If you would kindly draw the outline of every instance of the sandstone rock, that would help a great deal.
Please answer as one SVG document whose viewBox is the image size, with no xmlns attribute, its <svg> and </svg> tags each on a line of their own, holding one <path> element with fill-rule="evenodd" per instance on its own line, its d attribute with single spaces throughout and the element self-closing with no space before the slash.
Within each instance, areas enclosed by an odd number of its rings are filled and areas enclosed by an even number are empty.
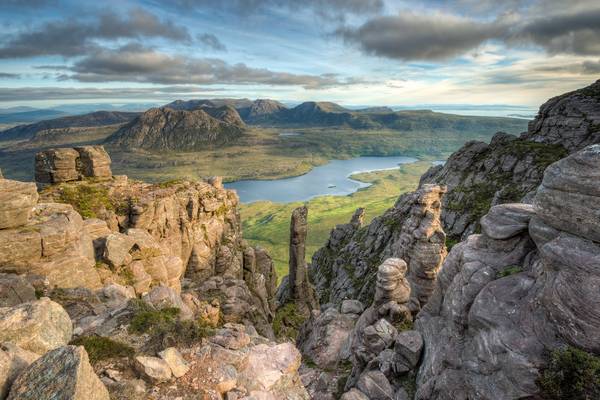
<svg viewBox="0 0 600 400">
<path fill-rule="evenodd" d="M 534 214 L 533 206 L 526 204 L 503 204 L 492 207 L 486 215 L 481 220 L 481 226 L 484 233 L 489 237 L 493 239 L 506 239 L 516 235 L 528 229 L 529 221 Z"/>
<path fill-rule="evenodd" d="M 112 174 L 110 166 L 112 161 L 103 146 L 83 146 L 74 148 L 79 154 L 80 171 L 85 177 L 104 178 L 110 178 Z"/>
<path fill-rule="evenodd" d="M 180 310 L 180 318 L 185 319 L 191 319 L 193 316 L 192 312 L 182 300 L 180 296 L 172 289 L 166 286 L 156 286 L 149 292 L 142 297 L 145 302 L 160 310 L 167 308 L 176 308 Z"/>
<path fill-rule="evenodd" d="M 238 382 L 249 390 L 257 390 L 268 391 L 273 389 L 283 379 L 288 375 L 292 375 L 296 373 L 301 363 L 301 356 L 298 350 L 290 343 L 284 343 L 277 345 L 271 345 L 262 344 L 252 347 L 249 352 L 244 365 L 239 372 Z"/>
<path fill-rule="evenodd" d="M 135 367 L 142 377 L 152 383 L 158 383 L 165 382 L 171 379 L 172 373 L 170 366 L 166 361 L 160 358 L 147 356 L 137 356 L 134 361 Z"/>
<path fill-rule="evenodd" d="M 217 344 L 229 349 L 233 350 L 237 350 L 247 346 L 250 342 L 250 337 L 246 334 L 245 329 L 242 325 L 232 324 L 226 324 L 223 329 L 218 330 L 216 334 L 208 339 L 211 342 Z"/>
<path fill-rule="evenodd" d="M 17 376 L 33 362 L 39 358 L 39 355 L 22 349 L 19 347 L 11 343 L 4 343 L 1 345 L 0 356 L 0 398 L 5 399 L 7 396 L 11 386 Z"/>
<path fill-rule="evenodd" d="M 67 344 L 70 340 L 72 333 L 72 325 L 68 314 L 60 305 L 46 298 L 26 303 L 13 307 L 0 307 L 0 341 L 13 343 L 24 349 L 40 354 L 44 354 L 48 351 Z"/>
<path fill-rule="evenodd" d="M 364 310 L 364 306 L 360 301 L 356 300 L 344 300 L 341 305 L 340 312 L 343 314 L 355 314 L 360 315 Z"/>
<path fill-rule="evenodd" d="M 396 337 L 394 349 L 403 364 L 407 366 L 409 370 L 417 366 L 420 358 L 423 347 L 423 340 L 421 334 L 417 331 L 412 330 L 400 332 Z"/>
<path fill-rule="evenodd" d="M 21 399 L 42 400 L 58 399 L 71 400 L 109 400 L 108 392 L 100 380 L 95 374 L 88 360 L 88 356 L 83 347 L 79 346 L 64 346 L 51 351 L 33 363 L 18 376 L 11 388 L 8 399 L 13 400 Z"/>
<path fill-rule="evenodd" d="M 38 200 L 38 194 L 35 184 L 31 183 L 26 183 L 5 179 L 0 179 L 0 229 L 4 229 L 18 227 L 26 224 L 29 220 L 33 208 L 36 204 Z"/>
<path fill-rule="evenodd" d="M 236 387 L 237 383 L 237 370 L 231 365 L 225 365 L 220 368 L 217 372 L 217 376 L 216 377 L 218 382 L 216 386 L 217 391 L 222 394 L 226 393 L 232 390 Z"/>
<path fill-rule="evenodd" d="M 368 398 L 364 393 L 357 389 L 354 388 L 349 391 L 345 393 L 341 396 L 341 400 L 369 400 L 369 396 Z"/>
<path fill-rule="evenodd" d="M 23 276 L 12 274 L 0 274 L 0 307 L 11 307 L 23 303 L 36 300 L 36 293 L 34 288 L 28 280 Z"/>
<path fill-rule="evenodd" d="M 393 393 L 393 389 L 384 374 L 379 371 L 367 371 L 361 375 L 358 381 L 357 386 L 358 389 L 365 394 L 366 398 L 374 400 L 387 400 L 392 399 Z"/>
<path fill-rule="evenodd" d="M 119 233 L 112 233 L 106 237 L 104 247 L 103 259 L 110 265 L 115 268 L 122 266 L 131 262 L 131 257 L 130 252 L 135 244 L 135 239 L 127 235 Z"/>
<path fill-rule="evenodd" d="M 36 182 L 47 184 L 52 184 L 77 180 L 81 177 L 77 167 L 77 161 L 79 157 L 79 153 L 75 149 L 69 148 L 61 148 L 59 149 L 50 149 L 37 153 L 35 157 L 35 178 Z"/>
<path fill-rule="evenodd" d="M 136 298 L 135 292 L 132 287 L 128 286 L 128 287 L 116 284 L 110 284 L 103 287 L 102 290 L 103 301 L 107 306 L 109 308 L 114 309 L 124 307 L 130 299 Z"/>
<path fill-rule="evenodd" d="M 407 270 L 407 264 L 402 259 L 396 258 L 391 258 L 386 260 L 379 266 L 377 274 L 376 287 L 374 303 L 378 306 L 386 303 L 392 301 L 399 303 L 405 303 L 409 302 L 411 289 L 408 282 L 405 278 Z"/>
<path fill-rule="evenodd" d="M 159 356 L 167 363 L 170 368 L 172 373 L 175 378 L 179 378 L 185 375 L 189 371 L 189 367 L 187 363 L 183 358 L 179 351 L 175 347 L 171 347 L 159 352 Z"/>
</svg>

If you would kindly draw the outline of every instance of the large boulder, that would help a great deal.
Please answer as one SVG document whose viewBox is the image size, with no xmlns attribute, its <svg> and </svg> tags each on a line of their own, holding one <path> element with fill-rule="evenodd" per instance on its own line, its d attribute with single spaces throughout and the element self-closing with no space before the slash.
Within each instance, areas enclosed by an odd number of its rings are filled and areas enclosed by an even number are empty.
<svg viewBox="0 0 600 400">
<path fill-rule="evenodd" d="M 36 292 L 34 287 L 27 278 L 21 275 L 0 273 L 0 307 L 8 307 L 15 306 L 19 304 L 31 301 L 36 300 Z"/>
<path fill-rule="evenodd" d="M 31 364 L 40 357 L 38 354 L 25 350 L 11 343 L 2 343 L 0 351 L 0 399 L 5 399 L 7 396 L 11 386 L 19 374 Z"/>
<path fill-rule="evenodd" d="M 75 149 L 69 148 L 61 148 L 59 149 L 50 149 L 37 153 L 35 157 L 35 178 L 36 182 L 46 184 L 52 184 L 77 180 L 81 177 L 77 169 L 77 161 L 79 157 L 79 153 Z"/>
<path fill-rule="evenodd" d="M 37 204 L 38 198 L 37 187 L 32 183 L 27 183 L 6 179 L 0 179 L 0 229 L 4 229 L 18 227 L 26 224 L 29 220 L 33 207 Z"/>
<path fill-rule="evenodd" d="M 22 348 L 42 355 L 48 351 L 67 344 L 71 340 L 72 332 L 72 324 L 69 316 L 62 306 L 46 298 L 26 303 L 13 307 L 0 307 L 0 341 L 14 343 Z"/>
<path fill-rule="evenodd" d="M 278 385 L 282 383 L 286 376 L 296 373 L 301 364 L 301 355 L 292 343 L 283 343 L 278 345 L 271 345 L 263 344 L 255 346 L 251 348 L 237 381 L 249 390 L 270 391 L 276 390 Z"/>
<path fill-rule="evenodd" d="M 51 351 L 33 363 L 18 376 L 12 385 L 8 399 L 13 400 L 109 400 L 109 394 L 106 388 L 94 372 L 89 362 L 88 356 L 83 346 L 64 346 Z"/>
<path fill-rule="evenodd" d="M 83 175 L 87 177 L 100 178 L 109 178 L 112 176 L 111 167 L 111 160 L 108 154 L 105 150 L 103 146 L 83 146 L 74 148 L 79 154 L 80 170 Z"/>
</svg>

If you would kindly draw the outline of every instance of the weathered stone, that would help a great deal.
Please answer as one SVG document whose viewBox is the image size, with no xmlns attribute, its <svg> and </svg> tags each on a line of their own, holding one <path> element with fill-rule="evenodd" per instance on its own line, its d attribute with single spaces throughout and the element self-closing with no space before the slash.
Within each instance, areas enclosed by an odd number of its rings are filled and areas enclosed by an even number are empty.
<svg viewBox="0 0 600 400">
<path fill-rule="evenodd" d="M 385 375 L 379 371 L 367 371 L 361 375 L 358 381 L 357 386 L 358 389 L 365 394 L 366 398 L 373 400 L 388 400 L 392 399 L 393 394 L 393 389 L 390 384 Z"/>
<path fill-rule="evenodd" d="M 182 300 L 179 294 L 178 294 L 172 289 L 166 286 L 156 286 L 149 292 L 142 297 L 143 300 L 157 309 L 176 308 L 180 310 L 180 317 L 183 319 L 191 319 L 193 316 L 192 312 Z"/>
<path fill-rule="evenodd" d="M 211 342 L 232 350 L 237 350 L 247 346 L 250 342 L 250 337 L 246 334 L 245 329 L 243 325 L 233 324 L 227 324 L 223 329 L 219 329 L 214 336 L 210 337 L 209 340 Z"/>
<path fill-rule="evenodd" d="M 84 348 L 80 346 L 64 346 L 51 351 L 33 363 L 17 377 L 11 388 L 8 399 L 15 400 L 109 400 L 109 393 L 95 373 L 89 363 L 88 356 Z"/>
<path fill-rule="evenodd" d="M 341 305 L 340 312 L 343 314 L 355 314 L 360 315 L 364 310 L 364 306 L 360 301 L 356 300 L 344 300 Z"/>
<path fill-rule="evenodd" d="M 341 396 L 341 400 L 369 400 L 369 396 L 368 398 L 364 393 L 357 389 L 353 388 L 351 390 L 345 393 Z"/>
<path fill-rule="evenodd" d="M 130 253 L 135 243 L 134 238 L 121 233 L 112 233 L 106 237 L 104 247 L 103 259 L 111 266 L 116 268 L 126 264 L 132 261 Z"/>
<path fill-rule="evenodd" d="M 237 383 L 237 370 L 231 365 L 224 365 L 217 371 L 217 375 L 216 377 L 218 382 L 216 386 L 216 390 L 221 394 L 226 393 L 232 390 L 236 387 Z"/>
<path fill-rule="evenodd" d="M 513 203 L 499 205 L 492 207 L 486 215 L 481 220 L 481 226 L 484 233 L 489 237 L 493 239 L 506 239 L 516 235 L 527 230 L 529 225 L 529 221 L 534 214 L 533 205 Z"/>
<path fill-rule="evenodd" d="M 46 298 L 26 303 L 13 307 L 0 307 L 0 341 L 13 343 L 24 349 L 40 354 L 64 345 L 70 341 L 72 333 L 72 324 L 68 314 L 60 305 Z"/>
<path fill-rule="evenodd" d="M 167 363 L 170 368 L 172 373 L 175 378 L 179 378 L 185 375 L 189 371 L 189 367 L 187 363 L 177 349 L 173 347 L 171 347 L 159 352 L 159 356 Z"/>
<path fill-rule="evenodd" d="M 400 332 L 396 337 L 394 349 L 403 364 L 407 366 L 409 370 L 416 367 L 420 358 L 423 346 L 423 340 L 421 334 L 417 331 L 412 330 Z"/>
<path fill-rule="evenodd" d="M 36 300 L 36 293 L 34 288 L 28 280 L 23 276 L 12 274 L 8 274 L 0 273 L 0 307 L 8 307 L 15 306 L 19 304 L 31 301 Z"/>
<path fill-rule="evenodd" d="M 0 229 L 4 229 L 18 227 L 27 224 L 31 215 L 33 207 L 37 204 L 38 198 L 37 190 L 35 184 L 31 183 L 27 183 L 6 179 L 0 179 Z"/>
<path fill-rule="evenodd" d="M 69 148 L 61 148 L 59 149 L 53 149 L 45 150 L 36 154 L 35 159 L 35 178 L 36 182 L 48 184 L 52 184 L 77 180 L 81 177 L 77 167 L 77 161 L 79 157 L 79 153 L 75 149 Z"/>
<path fill-rule="evenodd" d="M 159 383 L 169 381 L 172 377 L 172 372 L 168 363 L 164 360 L 160 358 L 147 356 L 136 356 L 134 362 L 135 367 L 142 377 L 152 383 Z"/>
<path fill-rule="evenodd" d="M 11 343 L 4 343 L 1 345 L 0 356 L 0 398 L 5 399 L 9 392 L 10 388 L 17 376 L 33 362 L 40 357 L 38 354 L 27 351 Z"/>
<path fill-rule="evenodd" d="M 242 385 L 249 390 L 260 390 L 267 391 L 271 390 L 287 375 L 292 375 L 297 372 L 301 362 L 301 356 L 298 350 L 290 343 L 284 343 L 277 345 L 271 345 L 262 344 L 252 347 L 249 352 L 243 367 L 239 370 L 238 381 Z"/>
<path fill-rule="evenodd" d="M 391 258 L 386 260 L 378 268 L 374 303 L 378 306 L 386 303 L 392 301 L 399 303 L 407 303 L 410 298 L 411 289 L 409 284 L 405 277 L 407 270 L 407 265 L 404 260 L 397 258 Z"/>
<path fill-rule="evenodd" d="M 111 160 L 108 154 L 105 150 L 103 146 L 83 146 L 74 148 L 79 154 L 79 169 L 83 176 L 87 177 L 102 178 L 109 178 L 112 176 L 111 167 Z"/>
</svg>

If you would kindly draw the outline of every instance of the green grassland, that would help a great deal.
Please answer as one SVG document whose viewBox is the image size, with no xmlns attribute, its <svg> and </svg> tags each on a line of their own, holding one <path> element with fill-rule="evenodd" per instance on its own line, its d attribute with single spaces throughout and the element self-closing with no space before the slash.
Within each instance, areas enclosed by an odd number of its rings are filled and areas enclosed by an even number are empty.
<svg viewBox="0 0 600 400">
<path fill-rule="evenodd" d="M 348 222 L 357 207 L 364 207 L 366 214 L 365 222 L 368 223 L 373 218 L 380 215 L 394 204 L 399 195 L 405 192 L 414 190 L 418 185 L 420 176 L 431 166 L 431 162 L 422 161 L 401 166 L 396 170 L 390 170 L 357 174 L 351 178 L 373 184 L 348 196 L 324 196 L 315 198 L 307 202 L 309 210 L 309 228 L 307 242 L 307 260 L 309 261 L 315 251 L 324 245 L 329 236 L 331 230 L 335 225 Z M 273 257 L 279 278 L 287 275 L 288 265 L 289 229 L 291 213 L 293 209 L 304 204 L 300 202 L 282 204 L 262 201 L 241 206 L 244 237 L 252 244 L 266 248 Z"/>
</svg>

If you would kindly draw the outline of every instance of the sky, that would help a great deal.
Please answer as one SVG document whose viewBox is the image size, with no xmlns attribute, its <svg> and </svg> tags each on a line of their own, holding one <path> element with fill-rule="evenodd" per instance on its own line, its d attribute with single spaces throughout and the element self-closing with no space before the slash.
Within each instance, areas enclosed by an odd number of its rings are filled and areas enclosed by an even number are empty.
<svg viewBox="0 0 600 400">
<path fill-rule="evenodd" d="M 419 104 L 510 105 L 538 106 L 553 96 L 588 85 L 600 78 L 600 0 L 437 0 L 423 1 L 379 0 L 116 0 L 93 1 L 73 0 L 0 0 L 0 107 L 20 105 L 46 107 L 58 104 L 83 103 L 167 102 L 175 99 L 226 97 L 269 98 L 288 102 L 333 101 L 345 105 L 376 105 L 407 106 Z"/>
</svg>

